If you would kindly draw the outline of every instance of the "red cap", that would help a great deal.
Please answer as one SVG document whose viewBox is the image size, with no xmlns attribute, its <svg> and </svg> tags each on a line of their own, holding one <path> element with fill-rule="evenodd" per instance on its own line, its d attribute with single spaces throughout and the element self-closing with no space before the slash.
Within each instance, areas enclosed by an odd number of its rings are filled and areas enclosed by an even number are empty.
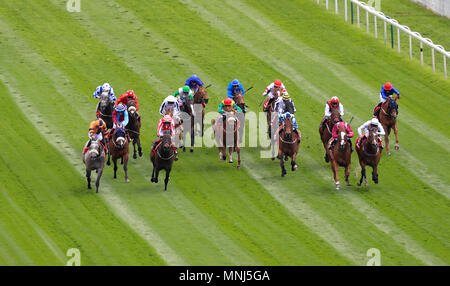
<svg viewBox="0 0 450 286">
<path fill-rule="evenodd" d="M 231 105 L 232 103 L 232 99 L 228 98 L 227 97 L 224 101 L 224 105 Z"/>
<path fill-rule="evenodd" d="M 274 86 L 277 87 L 281 87 L 282 83 L 281 80 L 275 80 L 274 82 Z"/>
<path fill-rule="evenodd" d="M 127 96 L 132 97 L 134 97 L 134 93 L 133 90 L 128 90 L 127 92 Z"/>
<path fill-rule="evenodd" d="M 387 90 L 391 90 L 392 88 L 392 84 L 389 82 L 388 82 L 384 85 L 384 89 Z"/>
<path fill-rule="evenodd" d="M 335 96 L 331 98 L 331 103 L 335 103 L 339 104 L 339 100 L 338 97 Z"/>
</svg>

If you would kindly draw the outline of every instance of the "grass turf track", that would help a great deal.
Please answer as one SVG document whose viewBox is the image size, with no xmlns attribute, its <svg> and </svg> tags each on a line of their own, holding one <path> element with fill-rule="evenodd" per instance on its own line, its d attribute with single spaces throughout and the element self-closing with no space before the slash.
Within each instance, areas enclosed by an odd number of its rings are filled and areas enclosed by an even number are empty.
<svg viewBox="0 0 450 286">
<path fill-rule="evenodd" d="M 360 265 L 365 263 L 367 249 L 374 247 L 381 249 L 382 265 L 448 264 L 450 259 L 448 222 L 449 206 L 448 146 L 449 133 L 444 124 L 450 86 L 443 77 L 392 51 L 327 12 L 309 1 L 283 1 L 278 4 L 282 17 L 273 17 L 273 2 L 195 1 L 144 3 L 125 1 L 82 1 L 82 13 L 67 14 L 64 0 L 27 4 L 3 1 L 0 10 L 2 99 L 13 107 L 8 112 L 7 136 L 2 141 L 2 165 L 2 207 L 0 261 L 2 265 L 63 265 L 67 248 L 77 247 L 81 249 L 83 265 L 158 265 L 178 261 L 193 265 L 253 264 L 276 265 Z M 215 111 L 229 81 L 237 76 L 245 86 L 256 86 L 245 98 L 251 110 L 259 111 L 260 93 L 272 79 L 281 78 L 296 102 L 297 116 L 303 135 L 298 171 L 280 179 L 279 163 L 259 158 L 259 149 L 244 148 L 244 169 L 236 171 L 233 165 L 218 162 L 216 149 L 196 149 L 195 154 L 181 154 L 172 174 L 168 193 L 162 193 L 162 185 L 151 185 L 149 179 L 151 170 L 148 153 L 154 134 L 160 102 L 192 73 L 197 73 L 205 82 L 215 84 L 209 89 L 210 101 L 207 111 Z M 347 187 L 338 193 L 334 190 L 330 168 L 322 161 L 323 153 L 317 130 L 326 96 L 338 95 L 345 106 L 347 121 L 354 114 L 353 129 L 369 118 L 378 98 L 379 86 L 389 79 L 402 93 L 399 122 L 401 150 L 389 157 L 383 156 L 380 171 L 380 185 L 366 188 Z M 112 167 L 106 170 L 100 187 L 107 184 L 124 205 L 160 238 L 154 241 L 141 239 L 145 234 L 111 203 L 105 189 L 98 196 L 85 188 L 85 180 L 79 171 L 80 161 L 70 162 L 66 153 L 79 154 L 86 139 L 87 127 L 93 115 L 95 101 L 91 96 L 93 88 L 105 81 L 109 81 L 119 94 L 132 87 L 138 96 L 143 118 L 142 138 L 145 156 L 130 164 L 130 183 L 125 185 L 120 168 L 117 182 L 112 181 Z M 47 124 L 51 133 L 40 134 L 28 120 L 32 114 L 40 116 L 40 124 Z M 48 143 L 60 141 L 68 145 L 71 151 L 59 150 Z M 357 161 L 354 153 L 351 181 L 356 184 Z M 22 107 L 31 106 L 23 116 L 13 102 Z M 193 13 L 180 18 L 172 15 L 185 15 L 187 8 Z M 415 162 L 421 168 L 411 168 Z M 447 28 L 437 25 L 435 30 Z M 172 252 L 162 251 L 167 246 Z"/>
</svg>

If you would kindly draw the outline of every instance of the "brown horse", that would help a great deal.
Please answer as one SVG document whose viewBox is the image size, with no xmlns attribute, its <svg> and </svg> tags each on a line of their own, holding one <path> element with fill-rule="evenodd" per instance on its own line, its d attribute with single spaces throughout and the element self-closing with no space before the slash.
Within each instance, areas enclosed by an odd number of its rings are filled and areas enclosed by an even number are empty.
<svg viewBox="0 0 450 286">
<path fill-rule="evenodd" d="M 297 138 L 297 135 L 293 129 L 292 117 L 286 117 L 283 121 L 282 126 L 278 133 L 278 145 L 279 143 L 278 157 L 280 160 L 280 164 L 282 172 L 281 175 L 283 177 L 287 174 L 284 164 L 284 160 L 288 161 L 288 157 L 291 157 L 291 161 L 292 171 L 299 169 L 296 163 L 296 158 L 298 151 L 301 138 L 300 131 Z"/>
<path fill-rule="evenodd" d="M 349 178 L 351 162 L 351 144 L 348 140 L 348 136 L 347 129 L 343 126 L 338 126 L 338 136 L 339 134 L 338 140 L 331 149 L 327 149 L 327 153 L 330 159 L 331 166 L 334 176 L 335 183 L 336 185 L 336 189 L 339 190 L 340 188 L 340 184 L 338 176 L 339 166 L 345 167 L 345 180 L 348 186 L 350 186 Z"/>
<path fill-rule="evenodd" d="M 362 144 L 360 141 L 356 149 L 358 155 L 359 161 L 361 168 L 361 177 L 358 186 L 362 185 L 363 178 L 366 186 L 368 185 L 366 175 L 366 170 L 365 168 L 367 165 L 372 167 L 373 172 L 372 173 L 372 180 L 378 185 L 378 178 L 377 167 L 380 160 L 382 154 L 382 150 L 379 146 L 377 138 L 378 137 L 377 132 L 377 128 L 373 128 L 369 130 L 369 135 Z"/>
<path fill-rule="evenodd" d="M 325 123 L 326 129 L 321 129 L 323 128 L 319 127 L 319 132 L 324 148 L 326 152 L 324 158 L 326 162 L 329 162 L 328 147 L 328 143 L 330 139 L 332 136 L 332 130 L 335 124 L 339 122 L 340 120 L 340 113 L 338 108 L 334 108 L 331 112 L 331 116 L 329 120 Z"/>
<path fill-rule="evenodd" d="M 171 170 L 175 155 L 175 152 L 172 146 L 171 136 L 169 134 L 165 134 L 162 138 L 161 142 L 156 146 L 155 145 L 155 149 L 150 152 L 150 158 L 153 165 L 153 168 L 151 182 L 158 183 L 159 172 L 164 169 L 166 174 L 165 181 L 164 179 L 165 185 L 165 192 L 167 189 L 167 185 L 169 181 L 169 178 Z"/>
<path fill-rule="evenodd" d="M 117 128 L 117 129 L 112 135 L 109 141 L 109 146 L 110 154 L 112 158 L 114 165 L 114 179 L 118 178 L 116 177 L 117 168 L 117 158 L 121 158 L 124 166 L 125 178 L 125 182 L 129 182 L 127 171 L 127 167 L 129 152 L 129 143 L 125 129 L 121 128 Z M 109 162 L 109 157 L 108 160 Z"/>
<path fill-rule="evenodd" d="M 182 101 L 182 105 L 180 107 L 180 111 L 181 111 L 180 115 L 181 119 L 183 122 L 183 145 L 182 143 L 183 152 L 186 152 L 185 142 L 187 133 L 191 133 L 190 134 L 191 143 L 190 152 L 194 152 L 194 142 L 195 138 L 194 127 L 195 124 L 194 119 L 194 112 L 193 99 L 189 98 L 186 98 L 186 99 Z"/>
<path fill-rule="evenodd" d="M 226 151 L 228 146 L 229 158 L 229 163 L 233 162 L 232 156 L 233 148 L 237 151 L 238 159 L 237 169 L 240 169 L 241 160 L 240 159 L 240 148 L 238 142 L 238 128 L 239 122 L 236 115 L 235 111 L 226 111 L 225 116 L 225 121 L 220 116 L 217 121 L 213 119 L 212 124 L 214 127 L 214 133 L 216 141 L 219 151 L 219 157 L 220 161 L 225 161 L 227 156 Z"/>
<path fill-rule="evenodd" d="M 279 88 L 275 87 L 276 92 L 274 93 L 274 97 L 271 102 L 268 106 L 266 110 L 263 105 L 263 110 L 266 114 L 268 129 L 268 134 L 269 138 L 272 138 L 272 129 L 273 131 L 275 126 L 274 124 L 276 115 L 278 114 L 275 112 L 274 111 L 274 104 L 280 95 L 282 93 L 280 92 L 281 88 Z"/>
<path fill-rule="evenodd" d="M 135 159 L 137 158 L 136 149 L 136 144 L 138 145 L 138 149 L 139 155 L 141 158 L 143 154 L 140 142 L 140 134 L 141 122 L 141 118 L 136 109 L 136 104 L 134 100 L 135 99 L 132 99 L 128 98 L 127 105 L 128 106 L 129 122 L 126 129 L 128 133 L 129 132 L 131 140 L 133 140 L 133 158 Z"/>
<path fill-rule="evenodd" d="M 204 132 L 204 117 L 205 113 L 204 109 L 205 109 L 208 102 L 208 98 L 206 89 L 204 86 L 200 86 L 197 90 L 194 95 L 194 108 L 198 108 L 196 107 L 201 105 L 201 113 L 202 117 L 201 126 L 201 135 L 203 138 Z M 196 110 L 195 109 L 195 114 L 198 115 L 198 111 Z"/>
<path fill-rule="evenodd" d="M 399 150 L 399 145 L 397 125 L 398 107 L 397 101 L 399 97 L 394 98 L 388 97 L 385 102 L 381 104 L 381 109 L 379 113 L 378 118 L 383 127 L 385 131 L 385 138 L 386 154 L 391 155 L 389 147 L 389 136 L 392 128 L 396 138 L 395 150 Z"/>
<path fill-rule="evenodd" d="M 233 100 L 240 109 L 241 107 L 242 112 L 241 116 L 239 116 L 240 127 L 238 131 L 239 133 L 239 144 L 241 144 L 243 139 L 244 139 L 244 130 L 246 107 L 245 101 L 243 96 L 240 90 L 238 90 L 233 97 Z"/>
</svg>

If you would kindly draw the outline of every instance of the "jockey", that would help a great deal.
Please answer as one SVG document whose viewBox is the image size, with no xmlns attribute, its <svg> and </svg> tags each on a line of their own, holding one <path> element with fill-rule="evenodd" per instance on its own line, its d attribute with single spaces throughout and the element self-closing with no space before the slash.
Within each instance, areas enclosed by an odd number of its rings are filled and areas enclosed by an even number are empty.
<svg viewBox="0 0 450 286">
<path fill-rule="evenodd" d="M 358 149 L 360 145 L 363 140 L 369 136 L 369 129 L 373 128 L 377 128 L 378 141 L 380 148 L 384 148 L 382 146 L 382 140 L 380 136 L 384 136 L 385 135 L 385 131 L 382 125 L 377 118 L 372 118 L 372 119 L 366 122 L 358 128 L 358 132 L 359 136 L 357 145 Z"/>
<path fill-rule="evenodd" d="M 278 112 L 279 115 L 284 113 L 287 112 L 293 114 L 297 111 L 296 110 L 294 103 L 288 93 L 285 93 L 275 101 L 274 106 L 274 111 Z"/>
<path fill-rule="evenodd" d="M 320 128 L 324 129 L 325 127 L 325 123 L 330 119 L 332 112 L 331 114 L 331 110 L 335 108 L 339 108 L 340 116 L 340 121 L 342 121 L 342 117 L 344 114 L 344 108 L 342 102 L 341 104 L 337 96 L 333 96 L 330 100 L 326 102 L 324 116 L 320 124 Z"/>
<path fill-rule="evenodd" d="M 106 123 L 101 119 L 96 119 L 90 123 L 88 135 L 90 139 L 88 143 L 86 143 L 85 147 L 84 152 L 86 152 L 88 146 L 89 147 L 91 140 L 99 140 L 105 149 L 106 150 L 107 145 L 105 141 L 105 137 L 106 139 L 110 131 L 107 128 Z"/>
<path fill-rule="evenodd" d="M 192 91 L 188 85 L 186 85 L 181 88 L 180 88 L 173 93 L 174 98 L 179 96 L 180 99 L 184 101 L 184 100 L 188 98 L 193 99 L 193 95 L 194 95 Z"/>
<path fill-rule="evenodd" d="M 230 111 L 233 110 L 237 112 L 242 112 L 242 110 L 231 98 L 227 97 L 221 102 L 218 108 L 218 112 L 223 115 L 226 111 Z"/>
<path fill-rule="evenodd" d="M 116 101 L 116 99 L 113 88 L 111 87 L 109 83 L 105 83 L 102 85 L 97 87 L 93 94 L 94 99 L 95 98 L 99 98 L 100 95 L 104 92 L 108 92 L 108 94 L 112 102 Z"/>
<path fill-rule="evenodd" d="M 172 95 L 168 95 L 164 100 L 159 110 L 160 115 L 164 116 L 165 115 L 169 112 L 171 112 L 173 116 L 179 112 L 180 112 L 179 104 L 176 98 Z"/>
<path fill-rule="evenodd" d="M 132 99 L 135 101 L 136 105 L 136 111 L 140 110 L 139 109 L 137 96 L 135 94 L 133 90 L 128 90 L 127 92 L 121 95 L 119 99 L 115 102 L 115 106 L 119 105 L 121 103 L 125 105 L 128 105 L 128 99 Z"/>
<path fill-rule="evenodd" d="M 193 90 L 194 93 L 197 92 L 199 86 L 200 87 L 205 85 L 203 83 L 198 76 L 194 74 L 185 81 L 185 86 L 189 86 L 189 88 Z"/>
<path fill-rule="evenodd" d="M 154 142 L 153 144 L 152 151 L 154 150 L 157 145 L 161 142 L 163 136 L 167 134 L 169 134 L 172 138 L 172 145 L 171 145 L 175 153 L 175 157 L 174 160 L 176 161 L 178 160 L 178 156 L 177 149 L 174 143 L 175 127 L 175 123 L 171 116 L 169 115 L 164 115 L 159 121 L 157 127 L 157 138 Z"/>
<path fill-rule="evenodd" d="M 115 107 L 112 116 L 114 123 L 113 128 L 113 132 L 111 133 L 114 133 L 117 128 L 125 128 L 127 125 L 129 121 L 128 112 L 126 106 L 122 104 L 120 104 Z M 129 138 L 128 131 L 127 133 L 127 137 Z"/>
<path fill-rule="evenodd" d="M 350 137 L 351 139 L 354 135 L 354 134 L 350 125 L 347 123 L 343 121 L 340 121 L 340 122 L 334 125 L 332 131 L 332 138 L 330 138 L 328 146 L 328 149 L 331 149 L 335 142 L 339 141 L 338 127 L 342 126 L 346 128 L 347 132 L 347 139 L 350 144 L 351 148 L 351 152 L 353 152 L 352 141 L 351 143 Z"/>
<path fill-rule="evenodd" d="M 233 98 L 236 93 L 236 91 L 240 90 L 242 95 L 244 96 L 244 89 L 242 84 L 236 79 L 233 79 L 229 84 L 227 88 L 227 96 L 231 99 Z"/>
<path fill-rule="evenodd" d="M 263 106 L 265 111 L 268 111 L 268 108 L 274 99 L 276 92 L 279 91 L 283 94 L 281 95 L 288 95 L 288 93 L 284 85 L 281 81 L 282 80 L 276 80 L 268 86 L 267 87 L 263 93 L 262 96 L 269 96 L 265 101 Z"/>
<path fill-rule="evenodd" d="M 375 108 L 373 114 L 374 117 L 378 117 L 381 108 L 381 104 L 385 102 L 388 97 L 392 98 L 393 93 L 397 94 L 397 97 L 400 98 L 400 92 L 396 89 L 393 86 L 390 82 L 386 82 L 381 88 L 380 95 L 380 102 Z M 398 109 L 397 112 L 398 114 Z"/>
</svg>

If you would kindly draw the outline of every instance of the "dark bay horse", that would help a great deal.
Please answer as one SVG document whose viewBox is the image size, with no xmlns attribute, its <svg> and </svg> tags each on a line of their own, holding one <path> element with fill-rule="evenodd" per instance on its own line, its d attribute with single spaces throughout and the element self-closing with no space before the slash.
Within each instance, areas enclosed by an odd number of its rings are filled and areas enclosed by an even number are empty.
<svg viewBox="0 0 450 286">
<path fill-rule="evenodd" d="M 340 189 L 340 184 L 338 176 L 339 167 L 345 167 L 345 180 L 348 186 L 350 186 L 349 178 L 351 162 L 351 144 L 348 140 L 348 136 L 347 129 L 343 126 L 338 126 L 338 140 L 331 149 L 327 149 L 328 157 L 329 155 L 332 170 L 333 172 L 337 191 Z"/>
<path fill-rule="evenodd" d="M 159 172 L 164 169 L 166 174 L 165 181 L 164 179 L 165 185 L 165 192 L 167 189 L 167 185 L 169 181 L 169 178 L 171 170 L 175 155 L 175 151 L 172 147 L 171 136 L 167 134 L 163 136 L 161 141 L 155 148 L 155 149 L 150 152 L 150 158 L 153 165 L 153 168 L 151 182 L 158 183 Z"/>
<path fill-rule="evenodd" d="M 181 118 L 183 122 L 183 145 L 182 143 L 183 152 L 186 152 L 185 142 L 187 133 L 191 133 L 190 134 L 191 143 L 190 152 L 194 152 L 194 142 L 195 138 L 194 127 L 195 124 L 194 119 L 194 111 L 193 100 L 189 97 L 182 101 L 182 105 L 180 107 L 181 114 Z"/>
<path fill-rule="evenodd" d="M 117 179 L 116 173 L 118 168 L 117 165 L 117 158 L 121 158 L 123 162 L 125 175 L 125 182 L 129 182 L 127 171 L 127 167 L 129 152 L 129 143 L 125 129 L 121 128 L 117 128 L 117 129 L 112 135 L 109 141 L 109 146 L 110 154 L 112 158 L 114 165 L 114 179 Z M 109 157 L 108 160 L 109 162 Z"/>
<path fill-rule="evenodd" d="M 280 164 L 282 172 L 281 175 L 283 177 L 287 174 L 284 164 L 284 160 L 288 161 L 288 157 L 291 157 L 291 161 L 292 171 L 299 169 L 296 163 L 296 157 L 298 153 L 299 146 L 301 138 L 300 131 L 299 134 L 299 139 L 293 129 L 292 117 L 286 116 L 278 133 L 278 145 L 279 143 L 278 157 L 280 160 Z"/>
<path fill-rule="evenodd" d="M 268 134 L 269 138 L 272 138 L 272 129 L 273 131 L 275 127 L 276 128 L 274 124 L 274 120 L 278 113 L 274 112 L 274 104 L 280 95 L 281 94 L 279 90 L 274 94 L 274 98 L 266 110 L 263 106 L 263 110 L 266 114 L 268 129 Z"/>
<path fill-rule="evenodd" d="M 377 131 L 377 128 L 373 128 L 369 130 L 369 136 L 361 143 L 357 144 L 356 150 L 358 155 L 359 161 L 361 168 L 361 177 L 358 186 L 362 184 L 363 178 L 366 186 L 368 185 L 366 175 L 366 171 L 365 166 L 371 166 L 373 171 L 372 174 L 372 180 L 378 185 L 378 178 L 377 167 L 381 157 L 382 153 L 382 149 L 379 147 Z"/>
<path fill-rule="evenodd" d="M 91 189 L 91 171 L 95 169 L 97 173 L 96 188 L 96 193 L 98 193 L 99 185 L 100 181 L 103 171 L 105 163 L 105 158 L 106 156 L 103 145 L 97 140 L 90 140 L 87 144 L 87 150 L 83 151 L 82 159 L 86 167 L 86 177 L 88 184 L 88 189 Z"/>
<path fill-rule="evenodd" d="M 326 129 L 321 129 L 323 128 L 319 127 L 319 132 L 324 148 L 326 152 L 324 158 L 326 162 L 329 162 L 328 147 L 328 143 L 330 139 L 332 136 L 332 130 L 335 124 L 339 122 L 340 120 L 340 113 L 338 108 L 334 108 L 331 112 L 331 116 L 329 120 L 325 123 Z"/>
<path fill-rule="evenodd" d="M 206 108 L 206 104 L 208 103 L 208 98 L 206 89 L 204 86 L 200 86 L 194 94 L 194 108 L 197 108 L 197 106 L 201 106 L 201 114 L 202 118 L 201 123 L 201 135 L 203 138 L 204 132 L 204 117 L 205 113 L 204 109 Z M 195 109 L 195 113 L 198 117 L 200 110 Z"/>
<path fill-rule="evenodd" d="M 98 102 L 96 111 L 98 112 L 98 117 L 104 120 L 106 124 L 108 129 L 111 129 L 113 126 L 113 121 L 112 117 L 113 109 L 114 102 L 112 102 L 108 94 L 109 93 L 103 92 L 100 96 L 99 102 Z"/>
<path fill-rule="evenodd" d="M 224 121 L 221 117 L 212 120 L 212 126 L 214 126 L 214 133 L 219 152 L 219 157 L 220 161 L 225 161 L 227 157 L 227 153 L 226 151 L 228 146 L 229 159 L 229 163 L 233 163 L 232 154 L 234 149 L 236 150 L 238 157 L 237 169 L 240 169 L 241 164 L 240 153 L 240 148 L 238 142 L 238 136 L 239 122 L 235 112 L 233 111 L 226 111 L 226 116 Z"/>
<path fill-rule="evenodd" d="M 129 98 L 128 97 L 127 107 L 128 105 L 129 122 L 126 129 L 129 133 L 131 140 L 133 140 L 133 158 L 135 159 L 137 158 L 136 149 L 136 144 L 138 145 L 138 149 L 139 155 L 141 158 L 143 154 L 140 142 L 141 117 L 140 116 L 136 110 L 136 104 L 134 100 Z"/>
<path fill-rule="evenodd" d="M 385 102 L 381 104 L 381 109 L 379 113 L 378 118 L 383 127 L 385 131 L 385 140 L 386 154 L 390 156 L 389 141 L 389 136 L 392 128 L 396 138 L 395 150 L 399 150 L 399 145 L 397 125 L 398 107 L 397 101 L 398 97 L 394 98 L 388 97 Z"/>
</svg>

